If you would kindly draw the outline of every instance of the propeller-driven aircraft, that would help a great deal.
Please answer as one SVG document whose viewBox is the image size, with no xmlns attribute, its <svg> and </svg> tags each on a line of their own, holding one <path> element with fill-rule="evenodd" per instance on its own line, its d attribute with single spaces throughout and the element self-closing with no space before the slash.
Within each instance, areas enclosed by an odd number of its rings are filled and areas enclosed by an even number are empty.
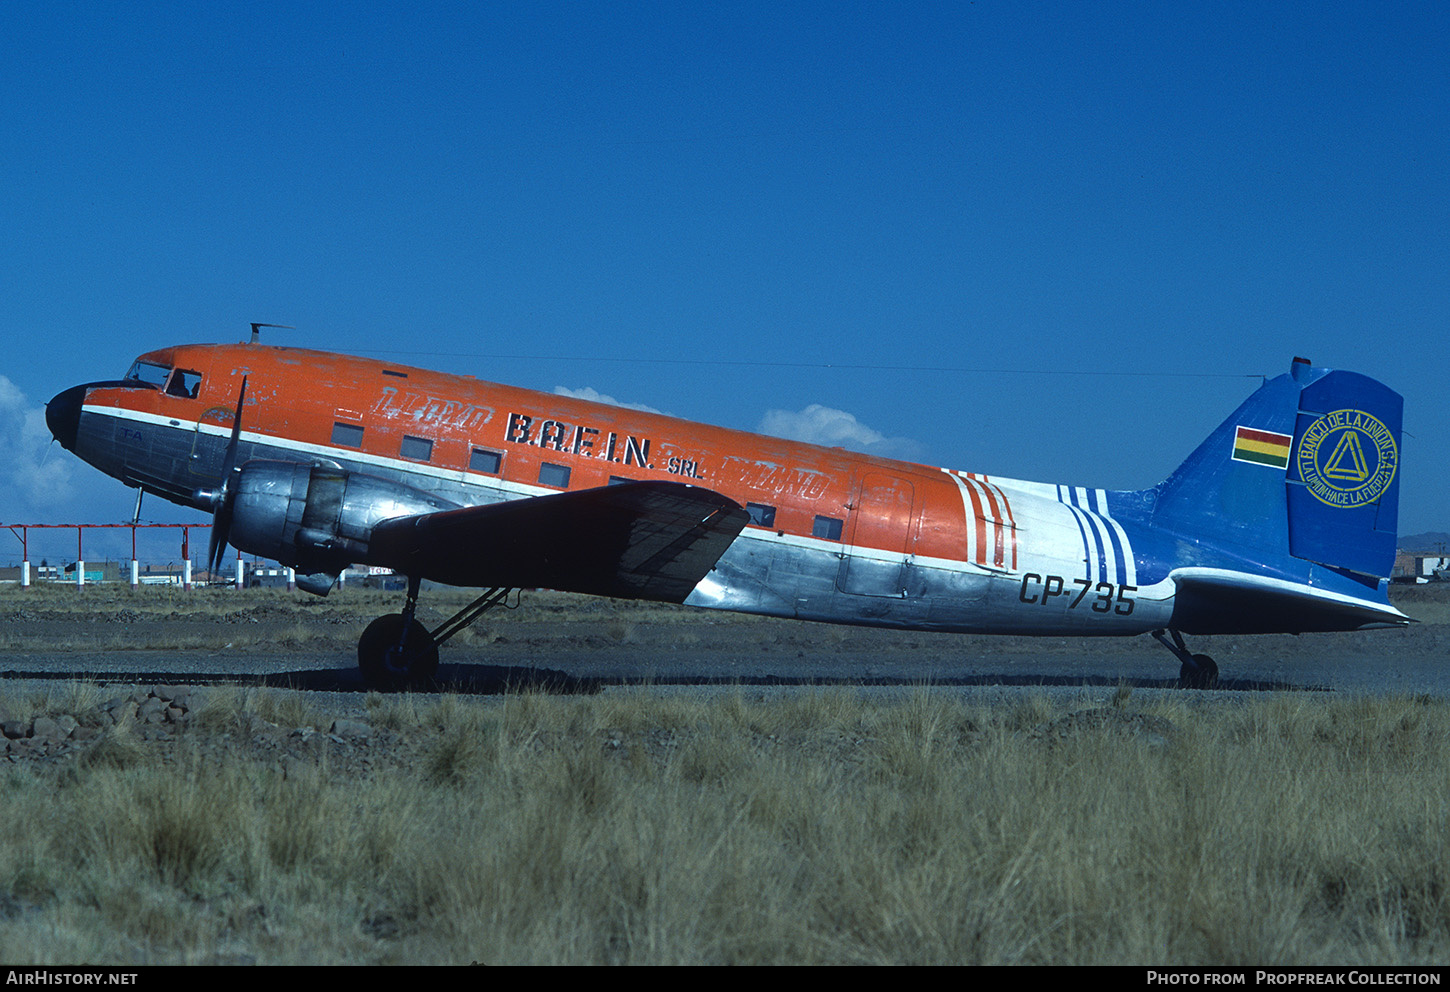
<svg viewBox="0 0 1450 992">
<path fill-rule="evenodd" d="M 184 345 L 143 353 L 123 378 L 66 388 L 47 404 L 48 427 L 65 448 L 124 484 L 215 515 L 209 559 L 218 564 L 227 545 L 295 567 L 305 590 L 324 596 L 349 564 L 383 565 L 409 578 L 403 610 L 374 620 L 359 640 L 359 665 L 369 685 L 425 684 L 436 674 L 439 645 L 516 589 L 534 587 L 828 622 L 933 631 L 1041 635 L 1153 635 L 1179 659 L 1182 683 L 1205 687 L 1218 679 L 1213 659 L 1189 651 L 1183 634 L 1343 631 L 1408 623 L 1386 596 L 1396 541 L 1401 396 L 1362 374 L 1314 367 L 1302 359 L 1258 389 L 1163 482 L 1147 490 L 1118 491 L 1020 481 L 863 455 L 365 358 L 256 343 Z M 414 618 L 422 580 L 484 589 L 475 602 L 432 632 Z"/>
</svg>

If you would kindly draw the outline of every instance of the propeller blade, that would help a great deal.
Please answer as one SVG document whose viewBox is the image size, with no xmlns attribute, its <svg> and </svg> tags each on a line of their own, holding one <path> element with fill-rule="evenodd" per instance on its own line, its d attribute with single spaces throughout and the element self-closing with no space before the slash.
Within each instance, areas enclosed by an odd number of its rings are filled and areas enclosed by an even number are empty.
<svg viewBox="0 0 1450 992">
<path fill-rule="evenodd" d="M 208 549 L 208 570 L 214 574 L 221 565 L 227 548 L 227 543 L 231 522 L 231 504 L 229 500 L 224 500 L 215 511 Z"/>
<path fill-rule="evenodd" d="M 223 469 L 223 484 L 224 490 L 229 485 L 231 474 L 235 466 L 235 459 L 238 446 L 242 417 L 242 411 L 248 377 L 244 376 L 241 385 L 232 430 L 227 449 Z"/>
<path fill-rule="evenodd" d="M 225 456 L 220 487 L 214 498 L 213 521 L 208 550 L 208 570 L 214 573 L 219 566 L 226 549 L 232 518 L 232 484 L 241 427 L 242 413 L 247 380 L 244 375 L 239 393 L 232 430 Z"/>
</svg>

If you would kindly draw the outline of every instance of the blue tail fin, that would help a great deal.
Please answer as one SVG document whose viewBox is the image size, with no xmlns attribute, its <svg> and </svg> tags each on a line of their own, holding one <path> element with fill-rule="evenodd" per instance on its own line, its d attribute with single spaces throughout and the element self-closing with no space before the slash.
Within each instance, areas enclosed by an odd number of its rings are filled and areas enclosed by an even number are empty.
<svg viewBox="0 0 1450 992">
<path fill-rule="evenodd" d="M 1396 550 L 1399 445 L 1402 415 L 1402 397 L 1378 382 L 1357 373 L 1316 368 L 1297 358 L 1290 373 L 1268 381 L 1233 414 L 1154 492 L 1153 524 L 1197 543 L 1209 544 L 1264 563 L 1288 556 L 1376 578 L 1389 576 Z"/>
<path fill-rule="evenodd" d="M 1334 371 L 1306 384 L 1301 391 L 1294 436 L 1293 457 L 1287 473 L 1287 485 L 1290 552 L 1296 557 L 1372 576 L 1388 577 L 1396 554 L 1402 397 L 1373 379 L 1352 372 Z"/>
</svg>

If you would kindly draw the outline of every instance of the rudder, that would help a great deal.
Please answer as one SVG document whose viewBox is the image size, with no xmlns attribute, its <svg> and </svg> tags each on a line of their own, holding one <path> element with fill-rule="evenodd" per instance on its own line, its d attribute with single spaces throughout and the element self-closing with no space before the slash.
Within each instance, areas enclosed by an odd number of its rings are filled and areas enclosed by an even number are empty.
<svg viewBox="0 0 1450 992">
<path fill-rule="evenodd" d="M 1357 373 L 1313 367 L 1297 358 L 1290 373 L 1267 381 L 1209 436 L 1164 483 L 1152 490 L 1154 525 L 1181 536 L 1185 565 L 1204 555 L 1191 547 L 1206 544 L 1264 563 L 1279 554 L 1380 579 L 1390 575 L 1396 548 L 1399 444 L 1403 405 L 1401 396 L 1371 378 Z"/>
<path fill-rule="evenodd" d="M 1375 380 L 1354 372 L 1330 371 L 1306 383 L 1301 390 L 1290 463 L 1286 477 L 1290 553 L 1299 558 L 1373 577 L 1386 578 L 1392 569 L 1397 543 L 1398 473 L 1403 404 L 1401 396 Z"/>
</svg>

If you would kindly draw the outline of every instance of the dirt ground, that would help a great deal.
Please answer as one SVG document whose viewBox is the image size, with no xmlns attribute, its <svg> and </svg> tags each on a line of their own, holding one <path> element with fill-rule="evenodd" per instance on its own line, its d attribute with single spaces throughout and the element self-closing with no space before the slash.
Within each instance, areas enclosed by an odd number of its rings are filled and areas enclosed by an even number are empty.
<svg viewBox="0 0 1450 992">
<path fill-rule="evenodd" d="M 356 670 L 355 640 L 374 616 L 397 609 L 400 595 L 354 590 L 322 599 L 278 590 L 173 592 L 108 588 L 0 592 L 0 725 L 0 761 L 59 769 L 73 761 L 107 760 L 108 748 L 133 761 L 137 745 L 169 762 L 195 750 L 237 753 L 280 768 L 323 761 L 338 775 L 359 775 L 425 766 L 451 729 L 446 721 L 418 717 L 423 708 L 445 713 L 450 697 L 506 698 L 524 688 L 582 698 L 608 692 L 746 693 L 752 699 L 822 686 L 872 693 L 915 692 L 922 685 L 993 705 L 1040 696 L 1058 710 L 1096 706 L 1129 688 L 1139 700 L 1164 692 L 1189 693 L 1195 705 L 1232 704 L 1278 692 L 1450 696 L 1450 589 L 1448 585 L 1397 588 L 1392 598 L 1420 622 L 1403 629 L 1324 635 L 1194 638 L 1190 646 L 1215 656 L 1223 675 L 1215 691 L 1179 689 L 1176 659 L 1150 638 L 1047 638 L 935 635 L 826 625 L 548 593 L 526 593 L 444 647 L 436 692 L 386 698 L 367 691 Z M 428 597 L 419 617 L 431 630 L 468 601 L 467 595 L 443 590 Z M 108 730 L 126 728 L 118 746 Z M 58 732 L 37 718 L 65 723 Z"/>
<path fill-rule="evenodd" d="M 1144 710 L 1167 695 L 1218 715 L 1252 700 L 1334 703 L 1336 693 L 1450 697 L 1443 669 L 1450 653 L 1450 585 L 1395 589 L 1394 602 L 1420 622 L 1401 629 L 1334 635 L 1192 638 L 1192 648 L 1215 655 L 1224 677 L 1216 690 L 1176 689 L 1176 660 L 1149 637 L 1088 639 L 932 635 L 823 625 L 554 594 L 529 593 L 444 647 L 438 691 L 387 695 L 367 692 L 356 672 L 355 639 L 376 615 L 397 610 L 401 596 L 351 590 L 324 600 L 277 590 L 180 592 L 117 589 L 0 591 L 0 764 L 10 783 L 49 788 L 66 802 L 94 769 L 192 788 L 194 769 L 242 768 L 254 782 L 432 782 L 473 775 L 506 713 L 534 713 L 546 731 L 521 730 L 541 763 L 555 752 L 628 767 L 700 752 L 733 710 L 749 716 L 733 755 L 787 753 L 808 764 L 822 756 L 855 763 L 873 742 L 851 735 L 812 736 L 770 722 L 816 686 L 915 701 L 926 684 L 933 705 L 950 692 L 1023 724 L 1022 733 L 1049 742 L 1032 754 L 1051 755 L 1062 739 L 1140 738 L 1151 748 L 1170 745 L 1175 725 Z M 225 964 L 266 960 L 255 950 L 285 917 L 272 906 L 260 934 L 211 941 L 186 960 Z M 46 918 L 54 898 L 0 888 L 0 938 Z M 397 961 L 419 952 L 397 941 L 394 915 L 381 910 L 352 923 Z M 429 595 L 420 617 L 432 629 L 468 600 L 466 595 Z M 705 695 L 721 705 L 697 709 L 689 725 L 671 716 L 674 693 Z M 205 934 L 207 903 L 180 897 L 168 911 Z M 129 952 L 137 962 L 174 961 L 172 945 L 135 941 Z M 90 909 L 82 899 L 55 911 L 68 919 Z M 564 696 L 543 698 L 509 692 L 526 685 Z"/>
<path fill-rule="evenodd" d="M 524 683 L 586 693 L 619 684 L 791 684 L 1108 685 L 1173 686 L 1178 662 L 1151 638 L 1049 638 L 902 632 L 792 621 L 535 591 L 495 611 L 441 649 L 440 689 L 459 692 L 495 692 Z M 0 591 L 0 679 L 94 679 L 109 682 L 282 685 L 324 692 L 356 692 L 363 688 L 356 674 L 356 640 L 370 620 L 400 607 L 401 594 L 349 589 L 323 599 L 282 590 L 162 590 L 107 587 Z M 1392 601 L 1418 622 L 1405 628 L 1338 634 L 1191 637 L 1189 646 L 1218 660 L 1224 690 L 1330 689 L 1441 694 L 1450 653 L 1450 583 L 1394 587 Z M 469 600 L 457 590 L 426 593 L 418 617 L 432 629 Z"/>
</svg>

